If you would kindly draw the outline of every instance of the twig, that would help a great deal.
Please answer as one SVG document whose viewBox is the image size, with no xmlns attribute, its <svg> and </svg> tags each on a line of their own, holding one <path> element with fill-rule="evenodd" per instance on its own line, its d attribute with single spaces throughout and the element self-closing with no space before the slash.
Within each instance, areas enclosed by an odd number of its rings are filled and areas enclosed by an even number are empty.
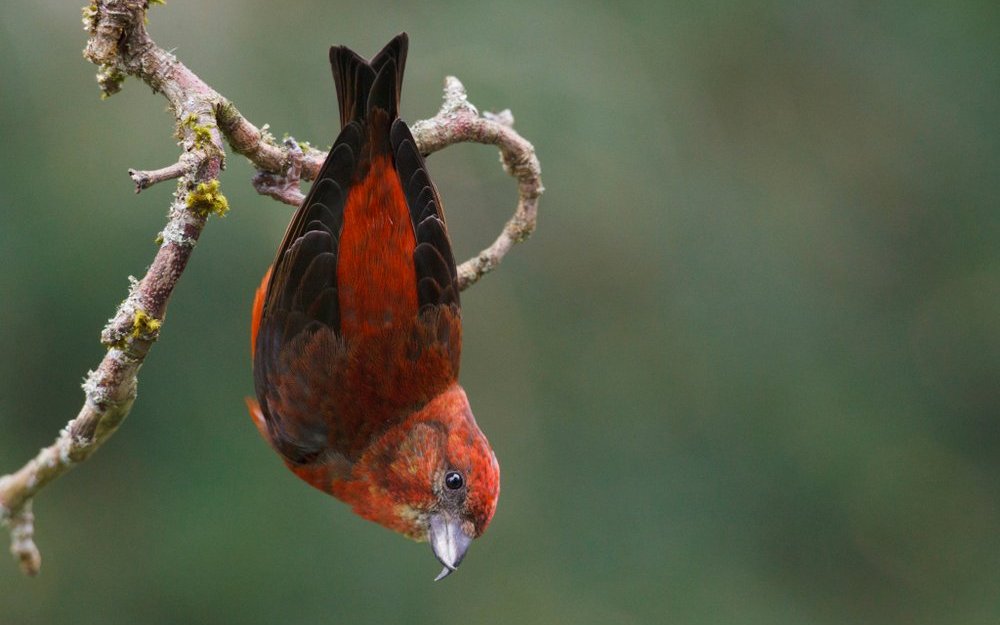
<svg viewBox="0 0 1000 625">
<path fill-rule="evenodd" d="M 528 238 L 536 226 L 538 200 L 544 190 L 541 180 L 540 165 L 532 145 L 513 130 L 513 116 L 509 111 L 481 116 L 473 105 L 468 102 L 465 88 L 456 77 L 450 76 L 445 78 L 444 101 L 438 114 L 429 120 L 416 122 L 412 128 L 419 150 L 426 155 L 460 142 L 474 142 L 494 145 L 500 148 L 500 159 L 505 171 L 517 179 L 519 199 L 514 214 L 491 245 L 458 267 L 459 289 L 464 290 L 479 280 L 482 276 L 496 268 L 513 245 Z"/>
<path fill-rule="evenodd" d="M 11 542 L 10 551 L 20 565 L 22 572 L 30 576 L 37 574 L 40 566 L 40 553 L 33 540 L 34 527 L 33 523 L 34 517 L 31 508 L 31 500 L 29 500 L 14 513 L 5 515 L 3 523 L 8 526 L 11 534 Z"/>
<path fill-rule="evenodd" d="M 210 212 L 222 213 L 226 207 L 225 199 L 218 191 L 218 175 L 224 162 L 221 136 L 214 124 L 214 110 L 210 97 L 214 92 L 169 53 L 155 45 L 143 26 L 147 7 L 146 0 L 95 0 L 85 11 L 84 23 L 90 35 L 84 55 L 101 68 L 97 79 L 105 96 L 115 93 L 126 75 L 138 77 L 166 97 L 177 120 L 181 143 L 193 166 L 180 177 L 160 246 L 145 276 L 135 283 L 100 337 L 108 350 L 95 371 L 90 371 L 84 384 L 85 402 L 78 415 L 61 431 L 55 442 L 14 473 L 0 479 L 0 512 L 12 531 L 12 550 L 27 574 L 37 574 L 41 559 L 33 540 L 32 516 L 24 512 L 39 490 L 93 453 L 110 437 L 128 414 L 136 395 L 137 372 L 157 336 L 172 292 L 189 259 Z"/>
<path fill-rule="evenodd" d="M 505 171 L 517 179 L 519 199 L 514 214 L 491 245 L 458 266 L 459 289 L 464 290 L 479 280 L 482 276 L 496 268 L 515 243 L 524 242 L 536 228 L 538 199 L 544 191 L 539 163 L 533 145 L 513 130 L 514 119 L 509 109 L 496 113 L 485 112 L 481 115 L 468 100 L 465 88 L 458 78 L 449 75 L 445 80 L 443 104 L 437 115 L 432 118 L 414 123 L 411 128 L 418 150 L 426 156 L 456 143 L 471 142 L 494 145 L 500 148 L 500 160 Z M 285 141 L 286 151 L 279 156 L 269 145 L 267 131 L 258 129 L 242 117 L 234 107 L 228 104 L 219 123 L 234 149 L 247 156 L 260 167 L 279 166 L 284 174 L 265 169 L 260 170 L 253 182 L 258 192 L 297 207 L 304 197 L 298 187 L 300 179 L 314 180 L 327 153 L 313 150 L 304 155 L 294 140 Z"/>
<path fill-rule="evenodd" d="M 143 279 L 133 281 L 128 295 L 100 335 L 108 352 L 84 383 L 85 402 L 76 418 L 69 422 L 54 442 L 17 471 L 0 477 L 0 521 L 11 530 L 11 550 L 26 574 L 37 574 L 41 557 L 33 539 L 32 499 L 44 486 L 90 456 L 115 432 L 130 410 L 136 396 L 137 373 L 159 333 L 169 298 L 211 213 L 223 215 L 229 206 L 219 189 L 218 176 L 224 164 L 223 135 L 234 151 L 248 157 L 260 171 L 254 182 L 259 191 L 294 205 L 302 201 L 299 179 L 314 180 L 326 155 L 321 151 L 289 141 L 280 146 L 269 133 L 246 120 L 233 105 L 149 37 L 145 29 L 148 0 L 93 0 L 84 11 L 84 24 L 90 35 L 84 55 L 100 67 L 97 77 L 104 98 L 117 92 L 126 76 L 134 76 L 165 96 L 175 117 L 183 151 L 175 164 L 153 171 L 128 170 L 139 191 L 159 182 L 178 178 L 177 188 L 161 238 L 160 248 Z M 498 145 L 504 168 L 519 181 L 518 208 L 495 243 L 459 267 L 460 288 L 465 289 L 497 265 L 513 244 L 526 238 L 534 229 L 537 200 L 543 190 L 533 146 L 513 131 L 510 113 L 479 116 L 457 78 L 446 79 L 444 106 L 434 118 L 413 125 L 413 134 L 422 153 L 428 154 L 457 142 L 468 141 Z"/>
<path fill-rule="evenodd" d="M 296 207 L 300 205 L 305 197 L 300 188 L 300 182 L 304 155 L 302 149 L 294 139 L 290 138 L 285 140 L 285 145 L 288 149 L 290 164 L 287 172 L 283 174 L 276 174 L 271 172 L 259 170 L 252 180 L 253 187 L 261 194 L 267 195 L 279 201 Z"/>
<path fill-rule="evenodd" d="M 160 169 L 146 171 L 133 169 L 129 169 L 128 173 L 135 183 L 137 194 L 157 183 L 178 178 L 189 172 L 197 163 L 196 158 L 189 158 L 194 156 L 185 152 L 177 162 Z"/>
</svg>

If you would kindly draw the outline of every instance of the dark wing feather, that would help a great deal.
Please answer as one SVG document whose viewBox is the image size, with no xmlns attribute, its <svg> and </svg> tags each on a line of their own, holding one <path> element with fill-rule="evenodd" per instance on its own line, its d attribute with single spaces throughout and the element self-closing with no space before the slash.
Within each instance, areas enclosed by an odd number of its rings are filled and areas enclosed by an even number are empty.
<svg viewBox="0 0 1000 625">
<path fill-rule="evenodd" d="M 461 347 L 461 320 L 456 268 L 440 200 L 406 123 L 398 119 L 399 94 L 408 43 L 405 35 L 396 36 L 369 64 L 343 46 L 331 48 L 330 53 L 343 128 L 303 205 L 293 217 L 275 260 L 264 300 L 254 356 L 254 377 L 262 415 L 273 446 L 294 466 L 320 462 L 331 453 L 352 461 L 389 422 L 442 391 L 456 380 Z M 380 331 L 345 337 L 341 317 L 351 315 L 347 283 L 341 295 L 338 288 L 339 255 L 350 249 L 347 236 L 341 241 L 349 192 L 371 174 L 374 162 L 385 162 L 389 155 L 404 196 L 414 235 L 413 249 L 386 247 L 412 256 L 417 305 L 411 317 L 392 322 Z M 357 276 L 368 268 L 350 266 L 348 275 Z M 357 245 L 357 231 L 352 230 L 350 239 Z"/>
<path fill-rule="evenodd" d="M 392 125 L 390 136 L 396 168 L 410 212 L 416 239 L 414 258 L 420 307 L 451 306 L 457 311 L 460 305 L 457 283 L 457 271 L 444 216 L 436 189 L 428 176 L 423 158 L 415 147 L 415 141 L 404 121 L 397 119 Z"/>
<path fill-rule="evenodd" d="M 312 188 L 290 222 L 273 264 L 261 309 L 254 350 L 254 378 L 261 411 L 272 444 L 291 464 L 308 464 L 327 451 L 332 429 L 336 429 L 337 411 L 326 399 L 313 396 L 314 389 L 329 388 L 338 368 L 335 361 L 345 358 L 346 349 L 339 335 L 341 322 L 337 278 L 339 242 L 343 227 L 345 204 L 350 189 L 367 168 L 371 152 L 370 126 L 366 118 L 376 106 L 389 114 L 388 120 L 396 118 L 400 87 L 407 49 L 407 36 L 402 34 L 394 38 L 370 63 L 342 45 L 330 48 L 330 60 L 337 93 L 342 128 Z"/>
<path fill-rule="evenodd" d="M 292 389 L 313 387 L 323 382 L 302 380 L 302 384 L 295 386 L 283 384 L 283 380 L 301 378 L 315 373 L 296 369 L 292 354 L 300 355 L 312 337 L 322 333 L 321 339 L 333 346 L 340 324 L 337 277 L 338 243 L 343 226 L 344 204 L 358 164 L 362 140 L 361 129 L 357 121 L 348 123 L 339 136 L 309 193 L 290 223 L 274 263 L 265 299 L 254 357 L 254 379 L 262 413 L 273 446 L 292 464 L 309 464 L 326 450 L 329 426 L 325 415 L 313 406 L 313 399 L 307 394 L 295 394 Z"/>
<path fill-rule="evenodd" d="M 264 317 L 282 313 L 299 313 L 290 317 L 284 333 L 285 338 L 290 338 L 310 322 L 317 322 L 335 331 L 339 328 L 339 312 L 336 307 L 316 304 L 321 299 L 326 302 L 336 299 L 336 268 L 339 238 L 343 225 L 343 211 L 348 189 L 358 166 L 357 155 L 360 151 L 361 132 L 356 122 L 351 122 L 342 132 L 304 202 L 291 221 L 274 263 L 265 301 Z M 262 333 L 266 324 L 262 322 Z"/>
</svg>

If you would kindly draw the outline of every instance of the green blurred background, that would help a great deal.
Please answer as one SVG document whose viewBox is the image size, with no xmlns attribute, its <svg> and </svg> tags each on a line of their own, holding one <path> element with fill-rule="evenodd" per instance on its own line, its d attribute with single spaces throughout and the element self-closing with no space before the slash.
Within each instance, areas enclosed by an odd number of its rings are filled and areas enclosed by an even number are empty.
<svg viewBox="0 0 1000 625">
<path fill-rule="evenodd" d="M 412 37 L 403 108 L 410 121 L 436 113 L 444 75 L 457 74 L 480 109 L 512 108 L 519 130 L 537 146 L 546 184 L 537 234 L 465 295 L 464 384 L 503 467 L 503 493 L 495 521 L 455 576 L 435 585 L 432 552 L 367 522 L 297 480 L 260 441 L 242 403 L 251 388 L 248 342 L 250 300 L 292 211 L 251 191 L 246 159 L 233 156 L 221 181 L 233 211 L 209 224 L 172 301 L 162 336 L 141 372 L 138 402 L 120 432 L 91 460 L 44 491 L 35 504 L 43 573 L 29 580 L 0 557 L 0 624 L 219 623 L 983 623 L 1000 623 L 1000 183 L 1000 4 L 985 2 L 420 2 L 294 2 L 174 0 L 151 11 L 150 32 L 257 124 L 328 146 L 337 128 L 326 48 L 342 42 L 369 56 L 401 29 Z M 74 3 L 3 2 L 0 19 L 0 473 L 16 468 L 52 438 L 81 405 L 80 380 L 100 360 L 99 330 L 151 259 L 173 184 L 135 195 L 125 169 L 162 167 L 178 155 L 164 101 L 131 78 L 110 101 L 99 100 Z M 466 144 L 432 156 L 429 164 L 444 197 L 457 250 L 464 259 L 491 240 L 514 206 L 515 190 L 490 148 Z"/>
</svg>

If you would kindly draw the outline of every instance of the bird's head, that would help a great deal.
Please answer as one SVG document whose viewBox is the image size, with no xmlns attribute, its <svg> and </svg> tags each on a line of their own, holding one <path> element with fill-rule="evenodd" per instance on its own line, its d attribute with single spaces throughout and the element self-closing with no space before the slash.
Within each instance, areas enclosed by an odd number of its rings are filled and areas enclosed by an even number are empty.
<svg viewBox="0 0 1000 625">
<path fill-rule="evenodd" d="M 419 541 L 429 541 L 436 557 L 445 566 L 437 580 L 456 570 L 472 541 L 483 533 L 493 517 L 499 495 L 499 467 L 488 441 L 475 422 L 464 391 L 455 384 L 389 430 L 365 452 L 353 468 L 350 479 L 334 486 L 335 495 L 352 505 L 357 514 Z"/>
</svg>

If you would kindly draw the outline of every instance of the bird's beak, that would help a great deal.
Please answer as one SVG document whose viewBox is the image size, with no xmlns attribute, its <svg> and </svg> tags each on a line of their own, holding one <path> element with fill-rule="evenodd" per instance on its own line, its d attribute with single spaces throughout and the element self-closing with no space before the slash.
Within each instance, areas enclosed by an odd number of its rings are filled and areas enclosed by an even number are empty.
<svg viewBox="0 0 1000 625">
<path fill-rule="evenodd" d="M 444 513 L 437 513 L 430 516 L 429 538 L 432 549 L 438 560 L 443 564 L 444 568 L 434 581 L 438 581 L 455 571 L 461 562 L 472 540 L 462 529 L 460 519 L 452 518 Z"/>
</svg>

